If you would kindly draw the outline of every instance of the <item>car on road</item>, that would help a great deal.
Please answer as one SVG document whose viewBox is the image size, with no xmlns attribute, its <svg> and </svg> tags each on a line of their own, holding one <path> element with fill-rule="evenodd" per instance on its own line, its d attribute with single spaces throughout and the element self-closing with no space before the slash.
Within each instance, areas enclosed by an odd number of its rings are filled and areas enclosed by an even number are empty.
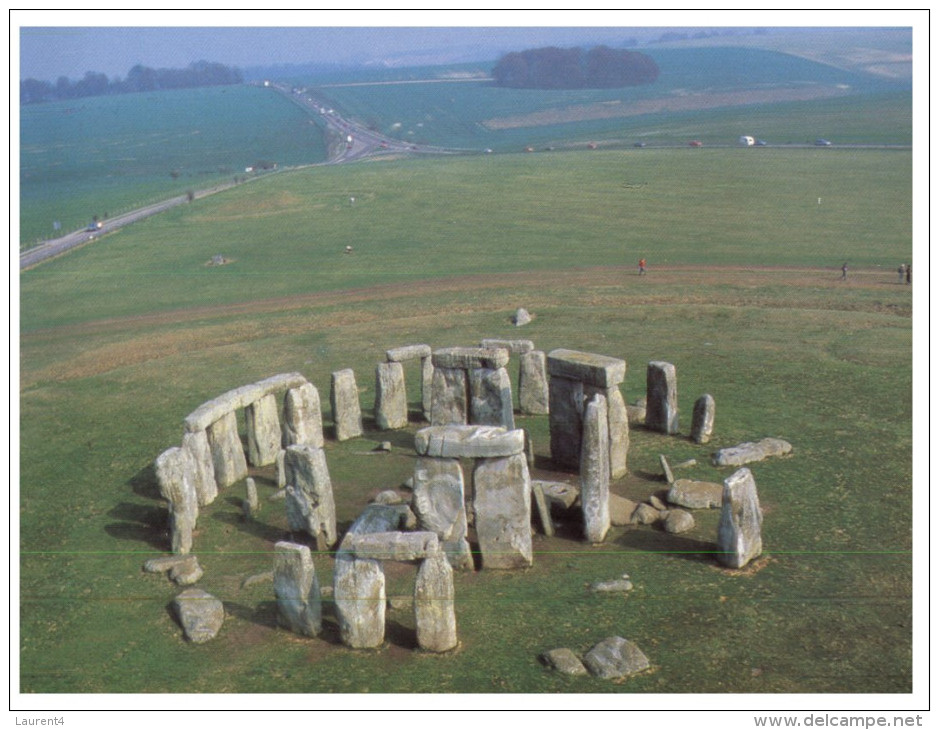
<svg viewBox="0 0 939 730">
<path fill-rule="evenodd" d="M 644 142 L 635 142 L 632 147 L 640 148 L 644 148 L 647 144 Z"/>
<path fill-rule="evenodd" d="M 703 145 L 701 141 L 695 140 L 693 140 L 688 143 L 690 147 L 702 147 Z"/>
<path fill-rule="evenodd" d="M 767 142 L 766 141 L 761 139 L 757 139 L 755 142 L 755 146 L 767 146 Z"/>
<path fill-rule="evenodd" d="M 832 145 L 831 141 L 830 141 L 826 139 L 820 138 L 815 140 L 814 144 L 817 146 L 830 146 Z"/>
</svg>

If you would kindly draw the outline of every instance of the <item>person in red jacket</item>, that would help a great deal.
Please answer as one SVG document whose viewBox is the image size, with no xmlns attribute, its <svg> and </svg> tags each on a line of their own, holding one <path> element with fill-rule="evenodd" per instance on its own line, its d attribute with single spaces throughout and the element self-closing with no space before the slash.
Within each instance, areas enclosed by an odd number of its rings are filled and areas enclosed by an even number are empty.
<svg viewBox="0 0 939 730">
<path fill-rule="evenodd" d="M 643 275 L 645 273 L 646 269 L 646 261 L 643 257 L 639 262 L 639 275 Z"/>
</svg>

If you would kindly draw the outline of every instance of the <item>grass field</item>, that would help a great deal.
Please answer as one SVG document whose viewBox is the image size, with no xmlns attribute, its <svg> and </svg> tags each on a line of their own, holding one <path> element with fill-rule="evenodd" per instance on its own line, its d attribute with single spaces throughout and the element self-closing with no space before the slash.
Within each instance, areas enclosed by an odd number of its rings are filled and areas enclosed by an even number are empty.
<svg viewBox="0 0 939 730">
<path fill-rule="evenodd" d="M 910 151 L 712 149 L 577 152 L 377 163 L 289 172 L 147 220 L 21 276 L 19 567 L 20 612 L 19 683 L 22 693 L 908 693 L 912 691 L 912 288 L 897 283 L 896 266 L 911 258 Z M 386 647 L 371 653 L 344 649 L 328 604 L 324 635 L 306 640 L 278 628 L 271 584 L 241 587 L 243 578 L 271 569 L 273 543 L 287 534 L 283 505 L 266 499 L 274 491 L 270 469 L 256 472 L 263 508 L 253 523 L 241 518 L 242 484 L 231 487 L 200 515 L 194 550 L 206 572 L 199 585 L 226 602 L 226 623 L 217 639 L 203 646 L 187 645 L 167 606 L 178 590 L 164 578 L 140 572 L 144 560 L 167 551 L 166 512 L 152 476 L 152 459 L 180 439 L 182 418 L 209 397 L 278 372 L 300 371 L 328 398 L 331 371 L 353 367 L 367 415 L 374 397 L 374 368 L 388 347 L 423 342 L 439 347 L 521 335 L 545 350 L 564 347 L 624 358 L 630 366 L 622 390 L 628 402 L 644 394 L 646 362 L 662 358 L 677 365 L 682 434 L 674 438 L 633 429 L 628 475 L 612 484 L 613 492 L 639 500 L 661 489 L 657 455 L 698 461 L 682 475 L 719 482 L 732 471 L 709 466 L 711 450 L 764 436 L 784 437 L 795 446 L 792 456 L 752 465 L 764 510 L 764 559 L 744 574 L 717 569 L 712 557 L 718 511 L 697 512 L 694 531 L 675 537 L 651 527 L 615 528 L 601 547 L 584 545 L 575 519 L 551 539 L 535 535 L 535 564 L 529 571 L 461 573 L 455 579 L 460 650 L 439 657 L 418 653 L 409 610 L 390 610 Z M 377 432 L 368 418 L 365 438 L 326 446 L 340 524 L 348 525 L 375 492 L 400 485 L 413 469 L 412 431 Z M 622 683 L 559 676 L 539 665 L 539 653 L 564 645 L 580 653 L 613 633 L 632 639 L 649 655 L 654 671 Z M 717 416 L 713 443 L 701 447 L 687 440 L 692 402 L 705 391 L 716 397 Z M 536 475 L 553 477 L 546 417 L 518 418 L 533 437 Z M 626 573 L 637 587 L 627 599 L 597 597 L 586 586 Z M 408 594 L 416 567 L 388 568 L 389 595 Z M 314 556 L 321 584 L 331 583 L 332 555 Z M 520 305 L 536 316 L 521 330 L 508 319 Z M 364 457 L 377 441 L 391 439 L 392 454 Z M 233 262 L 223 267 L 204 266 L 218 252 Z M 649 260 L 649 276 L 634 275 L 639 257 Z M 838 280 L 844 259 L 851 267 L 847 282 Z"/>
</svg>

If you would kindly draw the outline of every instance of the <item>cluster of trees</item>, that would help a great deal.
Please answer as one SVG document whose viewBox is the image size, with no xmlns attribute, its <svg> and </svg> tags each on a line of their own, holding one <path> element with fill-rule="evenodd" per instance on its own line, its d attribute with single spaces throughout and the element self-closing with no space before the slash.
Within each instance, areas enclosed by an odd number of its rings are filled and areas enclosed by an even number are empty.
<svg viewBox="0 0 939 730">
<path fill-rule="evenodd" d="M 509 53 L 500 58 L 493 70 L 492 75 L 497 85 L 512 88 L 565 89 L 594 88 L 613 88 L 651 83 L 658 79 L 659 69 L 653 58 L 639 52 L 597 46 L 585 52 L 579 48 L 566 49 L 551 47 Z"/>
<path fill-rule="evenodd" d="M 20 82 L 21 103 L 25 104 L 112 94 L 221 85 L 238 84 L 243 82 L 242 74 L 238 69 L 207 61 L 197 61 L 182 69 L 154 69 L 139 64 L 130 69 L 126 77 L 110 79 L 103 73 L 89 71 L 80 79 L 75 82 L 62 75 L 55 83 L 28 78 Z"/>
</svg>

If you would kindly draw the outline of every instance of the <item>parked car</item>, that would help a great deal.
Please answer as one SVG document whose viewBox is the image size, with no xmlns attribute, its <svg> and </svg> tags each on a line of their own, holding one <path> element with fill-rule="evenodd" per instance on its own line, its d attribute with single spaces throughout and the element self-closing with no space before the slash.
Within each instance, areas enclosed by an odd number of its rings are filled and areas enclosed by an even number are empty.
<svg viewBox="0 0 939 730">
<path fill-rule="evenodd" d="M 832 144 L 829 140 L 821 138 L 815 140 L 814 144 L 817 146 L 831 146 Z"/>
<path fill-rule="evenodd" d="M 695 140 L 693 140 L 688 143 L 690 147 L 701 147 L 703 146 L 701 141 Z"/>
<path fill-rule="evenodd" d="M 635 142 L 633 146 L 637 148 L 642 148 L 646 146 L 646 143 L 644 142 Z"/>
</svg>

